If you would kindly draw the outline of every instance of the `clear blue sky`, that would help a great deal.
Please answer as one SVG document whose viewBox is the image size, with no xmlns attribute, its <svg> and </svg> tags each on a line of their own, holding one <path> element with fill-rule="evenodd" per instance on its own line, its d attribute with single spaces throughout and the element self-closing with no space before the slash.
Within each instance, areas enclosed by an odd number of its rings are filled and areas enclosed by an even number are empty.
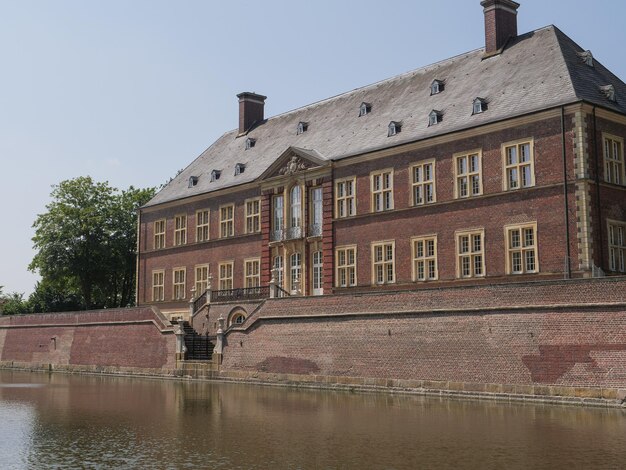
<svg viewBox="0 0 626 470">
<path fill-rule="evenodd" d="M 157 186 L 193 160 L 221 134 L 237 126 L 237 93 L 250 90 L 267 95 L 266 116 L 270 116 L 477 48 L 484 44 L 483 15 L 479 0 L 312 1 L 86 0 L 0 0 L 0 228 L 0 282 L 6 292 L 31 292 L 38 277 L 26 270 L 32 258 L 32 224 L 37 214 L 44 211 L 53 183 L 85 174 L 119 188 Z M 626 80 L 626 1 L 521 0 L 518 21 L 520 34 L 554 23 L 617 75 Z"/>
</svg>

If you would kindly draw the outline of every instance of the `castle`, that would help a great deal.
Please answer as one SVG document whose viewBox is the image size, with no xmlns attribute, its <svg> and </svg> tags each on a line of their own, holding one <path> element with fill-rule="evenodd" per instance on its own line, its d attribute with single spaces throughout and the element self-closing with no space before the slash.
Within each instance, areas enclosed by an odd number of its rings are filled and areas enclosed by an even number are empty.
<svg viewBox="0 0 626 470">
<path fill-rule="evenodd" d="M 139 211 L 137 304 L 154 306 L 171 315 L 180 315 L 209 289 L 213 298 L 236 301 L 267 296 L 311 296 L 444 286 L 508 283 L 523 280 L 560 279 L 626 273 L 626 85 L 554 25 L 517 35 L 517 3 L 511 0 L 484 0 L 485 45 L 479 49 L 270 118 L 264 115 L 265 96 L 247 92 L 239 94 L 239 126 L 218 139 Z M 245 322 L 245 311 L 228 319 L 229 324 Z"/>
</svg>

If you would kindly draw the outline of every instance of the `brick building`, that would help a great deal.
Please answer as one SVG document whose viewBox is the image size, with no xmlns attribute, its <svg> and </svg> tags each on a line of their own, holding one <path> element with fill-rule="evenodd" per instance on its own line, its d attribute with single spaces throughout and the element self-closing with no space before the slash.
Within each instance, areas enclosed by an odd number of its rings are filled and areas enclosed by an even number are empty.
<svg viewBox="0 0 626 470">
<path fill-rule="evenodd" d="M 272 278 L 284 294 L 309 296 L 336 293 L 557 278 L 586 277 L 626 273 L 626 85 L 554 25 L 518 36 L 516 16 L 519 5 L 511 0 L 483 0 L 486 44 L 480 49 L 273 117 L 264 117 L 264 96 L 254 93 L 239 93 L 239 128 L 225 133 L 139 211 L 138 304 L 155 304 L 168 313 L 187 311 L 190 301 L 209 287 L 227 297 L 264 294 Z"/>
</svg>

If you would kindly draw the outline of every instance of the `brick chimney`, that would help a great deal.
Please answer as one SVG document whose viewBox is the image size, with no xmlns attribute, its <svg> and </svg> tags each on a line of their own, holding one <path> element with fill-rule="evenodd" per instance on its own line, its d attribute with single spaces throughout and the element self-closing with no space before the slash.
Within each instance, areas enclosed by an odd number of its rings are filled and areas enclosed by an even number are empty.
<svg viewBox="0 0 626 470">
<path fill-rule="evenodd" d="M 485 55 L 493 55 L 499 53 L 511 37 L 517 37 L 517 10 L 521 4 L 511 0 L 484 0 L 480 2 L 484 9 L 485 27 Z"/>
<path fill-rule="evenodd" d="M 251 129 L 254 125 L 259 123 L 264 120 L 264 102 L 267 97 L 265 96 L 250 92 L 244 92 L 237 95 L 239 99 L 239 133 L 240 135 L 244 134 Z"/>
</svg>

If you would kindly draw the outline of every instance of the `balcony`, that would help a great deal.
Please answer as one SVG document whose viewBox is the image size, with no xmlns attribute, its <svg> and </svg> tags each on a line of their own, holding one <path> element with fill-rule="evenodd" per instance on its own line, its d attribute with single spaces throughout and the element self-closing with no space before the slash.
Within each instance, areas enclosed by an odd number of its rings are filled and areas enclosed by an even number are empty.
<svg viewBox="0 0 626 470">
<path fill-rule="evenodd" d="M 289 240 L 298 239 L 303 237 L 303 231 L 301 226 L 295 226 L 297 227 L 292 227 L 288 228 L 285 234 L 285 240 Z"/>
<path fill-rule="evenodd" d="M 275 230 L 270 233 L 270 240 L 271 242 L 280 241 L 284 240 L 284 230 L 280 229 L 282 230 Z"/>
<path fill-rule="evenodd" d="M 308 226 L 308 237 L 318 237 L 322 236 L 322 224 L 313 224 Z"/>
</svg>

